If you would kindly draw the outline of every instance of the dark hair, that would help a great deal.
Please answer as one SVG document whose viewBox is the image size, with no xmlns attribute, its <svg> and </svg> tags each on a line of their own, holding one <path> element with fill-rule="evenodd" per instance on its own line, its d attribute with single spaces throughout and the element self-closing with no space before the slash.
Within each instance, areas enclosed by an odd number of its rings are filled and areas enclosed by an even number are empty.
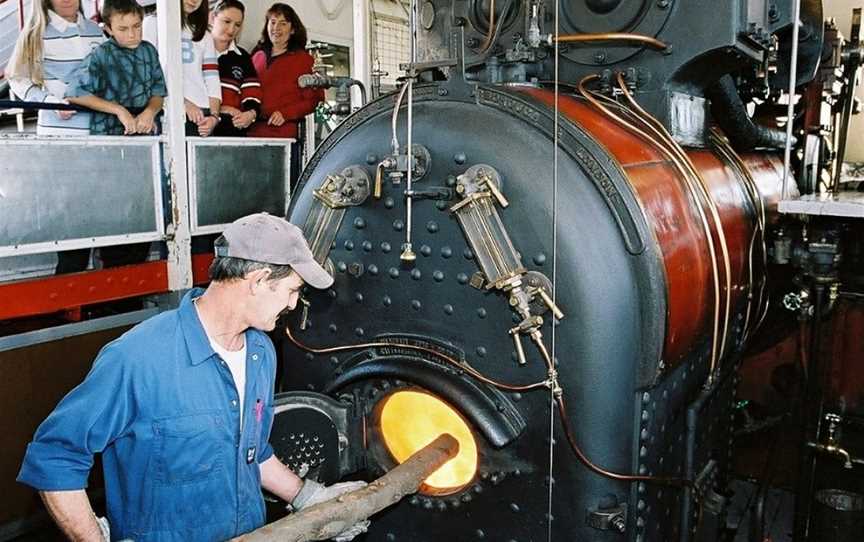
<svg viewBox="0 0 864 542">
<path fill-rule="evenodd" d="M 282 15 L 292 26 L 293 33 L 288 42 L 287 47 L 287 51 L 304 50 L 307 43 L 307 32 L 305 27 L 293 8 L 286 4 L 282 3 L 274 3 L 268 10 L 265 15 L 265 21 L 261 36 L 253 52 L 259 50 L 264 51 L 268 60 L 271 58 L 273 45 L 270 39 L 267 31 L 269 18 L 275 15 Z"/>
<path fill-rule="evenodd" d="M 183 10 L 183 0 L 180 0 L 181 6 L 181 18 L 182 26 L 188 28 L 192 34 L 192 41 L 197 42 L 202 39 L 208 29 L 209 19 L 209 5 L 208 0 L 201 0 L 201 3 L 197 9 L 188 15 Z"/>
<path fill-rule="evenodd" d="M 293 270 L 292 266 L 272 264 L 254 261 L 241 258 L 229 257 L 216 257 L 211 264 L 209 270 L 209 277 L 211 281 L 216 282 L 221 281 L 226 282 L 245 278 L 250 273 L 262 269 L 269 269 L 272 273 L 268 276 L 267 281 L 274 281 L 282 279 L 290 275 Z M 228 241 L 221 235 L 214 243 L 215 246 L 228 246 Z"/>
<path fill-rule="evenodd" d="M 134 0 L 109 0 L 104 3 L 100 16 L 103 22 L 109 29 L 111 25 L 111 17 L 115 15 L 120 15 L 137 14 L 143 21 L 144 13 L 143 8 Z"/>
<path fill-rule="evenodd" d="M 220 0 L 213 9 L 213 13 L 217 14 L 224 10 L 233 8 L 238 10 L 245 16 L 245 7 L 243 3 L 239 0 Z"/>
</svg>

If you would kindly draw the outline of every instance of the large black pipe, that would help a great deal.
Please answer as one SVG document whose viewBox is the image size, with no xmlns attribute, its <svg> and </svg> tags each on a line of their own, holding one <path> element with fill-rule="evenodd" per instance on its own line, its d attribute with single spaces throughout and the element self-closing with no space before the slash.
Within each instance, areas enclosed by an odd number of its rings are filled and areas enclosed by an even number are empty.
<svg viewBox="0 0 864 542">
<path fill-rule="evenodd" d="M 751 151 L 758 148 L 764 148 L 781 149 L 785 147 L 786 135 L 784 131 L 755 124 L 748 114 L 746 107 L 742 101 L 732 76 L 727 74 L 721 77 L 716 84 L 709 88 L 706 93 L 711 101 L 712 112 L 714 119 L 728 137 L 735 151 Z M 797 141 L 792 137 L 792 146 Z"/>
</svg>

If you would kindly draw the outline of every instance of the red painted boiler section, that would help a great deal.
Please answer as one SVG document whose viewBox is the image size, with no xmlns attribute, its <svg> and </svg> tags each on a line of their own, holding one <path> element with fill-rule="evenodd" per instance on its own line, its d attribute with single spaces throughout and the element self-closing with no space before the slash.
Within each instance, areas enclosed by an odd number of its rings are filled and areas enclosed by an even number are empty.
<svg viewBox="0 0 864 542">
<path fill-rule="evenodd" d="M 648 141 L 620 125 L 583 99 L 559 94 L 558 106 L 561 115 L 577 125 L 589 134 L 617 160 L 633 188 L 655 237 L 664 261 L 667 284 L 667 323 L 664 356 L 667 365 L 675 365 L 691 350 L 695 342 L 711 332 L 713 322 L 714 296 L 711 255 L 696 203 L 688 191 L 684 178 L 655 142 Z M 691 149 L 686 152 L 705 181 L 720 217 L 728 249 L 732 290 L 732 316 L 747 293 L 750 276 L 748 265 L 751 240 L 756 223 L 754 206 L 745 189 L 745 180 L 734 166 L 727 163 L 712 149 Z M 766 153 L 740 156 L 759 190 L 765 205 L 768 222 L 774 214 L 781 190 L 783 171 L 782 160 Z M 521 91 L 554 108 L 554 92 L 543 89 L 527 89 Z M 719 240 L 715 231 L 714 238 L 719 261 L 722 293 L 726 290 Z M 760 259 L 754 258 L 756 278 L 761 277 Z M 713 225 L 709 210 L 704 207 L 709 225 Z"/>
</svg>

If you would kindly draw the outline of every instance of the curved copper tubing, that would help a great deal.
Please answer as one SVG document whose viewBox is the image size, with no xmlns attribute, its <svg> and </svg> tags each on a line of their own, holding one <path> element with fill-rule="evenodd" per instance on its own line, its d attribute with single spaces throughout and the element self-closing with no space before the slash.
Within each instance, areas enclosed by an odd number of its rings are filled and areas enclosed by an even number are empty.
<svg viewBox="0 0 864 542">
<path fill-rule="evenodd" d="M 664 50 L 668 48 L 667 44 L 653 37 L 639 34 L 629 33 L 619 33 L 599 33 L 577 34 L 567 34 L 555 36 L 551 38 L 553 42 L 564 43 L 589 43 L 607 41 L 611 41 L 632 42 L 650 46 L 659 50 Z"/>
<path fill-rule="evenodd" d="M 494 34 L 495 24 L 495 0 L 490 0 L 488 28 L 487 34 L 481 47 L 481 52 L 484 53 L 488 50 L 491 45 L 492 38 Z"/>
<path fill-rule="evenodd" d="M 490 379 L 472 367 L 468 363 L 460 361 L 442 352 L 422 346 L 388 341 L 377 341 L 318 348 L 307 346 L 294 337 L 289 327 L 285 326 L 286 337 L 296 346 L 302 350 L 313 353 L 321 354 L 351 351 L 372 348 L 399 348 L 421 352 L 429 354 L 454 366 L 480 381 L 497 388 L 509 391 L 525 391 L 550 387 L 546 381 L 536 382 L 531 384 L 517 385 L 503 383 Z"/>
<path fill-rule="evenodd" d="M 698 340 L 713 330 L 714 266 L 718 266 L 722 283 L 724 267 L 719 245 L 715 255 L 710 255 L 708 235 L 716 235 L 707 206 L 702 209 L 692 201 L 692 193 L 701 193 L 701 187 L 691 185 L 693 174 L 683 175 L 679 156 L 638 125 L 616 104 L 604 96 L 595 96 L 589 91 L 585 100 L 569 95 L 560 95 L 561 116 L 576 123 L 609 150 L 629 179 L 657 240 L 666 267 L 668 304 L 666 318 L 667 333 L 663 353 L 667 367 L 677 366 Z M 748 269 L 754 228 L 758 228 L 760 210 L 752 212 L 748 188 L 740 174 L 711 149 L 687 149 L 685 153 L 708 185 L 725 231 L 731 267 L 732 289 L 720 295 L 730 295 L 733 308 L 746 295 L 750 281 Z M 783 166 L 774 157 L 761 153 L 740 156 L 741 166 L 750 174 L 766 209 L 761 221 L 765 225 L 775 217 Z M 524 88 L 519 91 L 552 108 L 554 96 L 550 89 Z M 629 124 L 609 123 L 610 118 L 597 104 Z M 763 316 L 751 320 L 755 326 Z"/>
</svg>

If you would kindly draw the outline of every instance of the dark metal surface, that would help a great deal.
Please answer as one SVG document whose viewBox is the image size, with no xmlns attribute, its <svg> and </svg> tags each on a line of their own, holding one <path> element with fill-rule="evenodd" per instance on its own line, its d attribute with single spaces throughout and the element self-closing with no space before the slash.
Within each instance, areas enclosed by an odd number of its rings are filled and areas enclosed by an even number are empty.
<svg viewBox="0 0 864 542">
<path fill-rule="evenodd" d="M 663 321 L 653 316 L 664 301 L 652 268 L 659 271 L 659 256 L 643 241 L 651 238 L 623 174 L 592 139 L 569 126 L 564 133 L 559 200 L 559 224 L 559 254 L 567 254 L 567 264 L 560 264 L 558 302 L 569 315 L 557 328 L 560 371 L 572 418 L 579 421 L 586 452 L 613 469 L 632 471 L 632 409 L 622 407 L 620 398 L 631 396 L 646 366 L 659 360 Z M 330 256 L 336 267 L 336 285 L 328 292 L 310 294 L 310 327 L 297 338 L 313 346 L 360 342 L 388 332 L 433 337 L 459 347 L 473 367 L 501 381 L 528 383 L 546 378 L 538 355 L 530 350 L 528 367 L 519 369 L 507 331 L 513 324 L 506 298 L 474 289 L 467 282 L 478 268 L 446 201 L 424 200 L 414 203 L 416 266 L 403 268 L 398 257 L 405 225 L 401 186 L 387 185 L 382 199 L 348 211 Z M 456 176 L 475 163 L 488 163 L 501 173 L 511 205 L 500 214 L 527 267 L 551 274 L 551 180 L 550 111 L 518 95 L 490 89 L 477 96 L 481 102 L 440 98 L 438 86 L 417 87 L 414 140 L 428 148 L 433 157 L 428 183 L 452 187 Z M 451 536 L 459 525 L 472 525 L 469 537 L 484 536 L 493 539 L 531 540 L 547 529 L 549 393 L 505 394 L 528 425 L 516 440 L 496 451 L 493 441 L 481 436 L 483 452 L 478 480 L 463 494 L 439 499 L 425 498 L 397 506 L 374 523 L 371 540 L 392 534 L 399 539 L 436 540 Z M 611 492 L 628 501 L 628 484 L 602 479 L 574 464 L 566 448 L 555 445 L 557 461 L 565 469 L 556 476 L 553 539 L 619 540 L 621 534 L 597 531 L 584 524 L 585 513 Z M 310 186 L 317 186 L 325 174 L 388 152 L 391 96 L 348 119 L 315 156 L 304 174 Z M 329 389 L 350 371 L 349 356 L 317 356 L 288 349 L 284 384 L 289 389 Z M 310 193 L 302 187 L 289 216 L 302 223 L 311 205 Z M 486 137 L 439 137 L 455 125 L 476 126 Z M 383 371 L 364 373 L 366 383 L 398 377 Z M 496 518 L 490 522 L 469 520 L 477 517 Z M 572 202 L 578 202 L 581 212 L 572 212 Z M 503 152 L 499 149 L 521 149 L 528 152 Z M 653 378 L 657 370 L 644 371 Z"/>
<path fill-rule="evenodd" d="M 444 49 L 455 49 L 453 28 L 463 29 L 469 79 L 490 82 L 527 82 L 532 79 L 553 80 L 557 72 L 560 81 L 577 82 L 587 75 L 633 70 L 637 97 L 646 108 L 670 127 L 676 102 L 671 98 L 677 94 L 704 97 L 704 90 L 725 73 L 739 74 L 756 84 L 764 84 L 768 80 L 757 74 L 768 56 L 774 35 L 781 37 L 781 47 L 788 45 L 792 19 L 792 0 L 773 1 L 761 0 L 686 0 L 572 0 L 560 2 L 559 28 L 555 28 L 554 7 L 549 4 L 541 5 L 538 20 L 541 34 L 577 35 L 621 33 L 659 40 L 669 46 L 661 51 L 639 42 L 610 39 L 575 44 L 563 42 L 558 49 L 561 55 L 557 66 L 551 47 L 530 48 L 530 2 L 515 2 L 518 14 L 506 14 L 505 23 L 492 34 L 492 45 L 484 49 L 489 31 L 489 0 L 430 0 L 435 17 L 418 32 L 419 61 L 441 61 Z M 801 83 L 813 78 L 821 44 L 821 1 L 805 2 L 799 77 Z M 782 49 L 776 63 L 782 68 L 788 68 L 788 50 Z M 776 89 L 782 88 L 789 80 L 773 76 L 769 83 Z M 507 2 L 495 3 L 497 22 L 504 13 Z"/>
<path fill-rule="evenodd" d="M 277 457 L 295 472 L 302 473 L 325 483 L 332 483 L 363 467 L 362 448 L 358 433 L 363 426 L 356 416 L 351 400 L 338 401 L 320 394 L 297 391 L 277 394 L 274 399 L 274 419 L 270 442 Z"/>
<path fill-rule="evenodd" d="M 552 275 L 551 261 L 558 256 L 557 301 L 568 315 L 555 329 L 557 361 L 570 417 L 588 456 L 619 472 L 684 476 L 687 450 L 691 450 L 692 473 L 704 476 L 699 488 L 718 488 L 728 460 L 725 415 L 732 397 L 731 378 L 724 378 L 691 432 L 692 446 L 687 446 L 686 412 L 707 376 L 707 341 L 701 339 L 678 367 L 664 374 L 658 371 L 666 322 L 665 276 L 656 242 L 622 168 L 577 124 L 562 118 L 560 137 L 557 254 L 551 252 L 551 111 L 529 96 L 494 88 L 478 89 L 452 82 L 415 88 L 414 140 L 430 150 L 429 184 L 453 188 L 457 176 L 476 163 L 488 164 L 501 174 L 510 206 L 499 212 L 526 267 Z M 418 496 L 391 509 L 373 523 L 369 540 L 433 540 L 464 535 L 467 539 L 544 540 L 550 523 L 546 510 L 550 480 L 554 480 L 551 529 L 552 540 L 622 540 L 622 534 L 609 522 L 587 520 L 623 504 L 624 539 L 645 541 L 681 538 L 681 489 L 650 484 L 615 482 L 590 473 L 572 458 L 556 425 L 553 474 L 549 476 L 549 392 L 494 392 L 445 365 L 396 348 L 320 356 L 286 347 L 285 387 L 356 398 L 366 417 L 369 472 L 384 469 L 371 416 L 378 401 L 397 386 L 423 388 L 458 406 L 477 432 L 481 452 L 478 478 L 461 493 L 444 497 Z M 406 225 L 401 185 L 385 183 L 383 197 L 348 210 L 330 254 L 337 280 L 328 292 L 310 292 L 309 327 L 296 335 L 306 345 L 322 347 L 378 340 L 387 333 L 434 345 L 498 381 L 523 384 L 545 379 L 538 355 L 530 349 L 528 366 L 520 368 L 506 331 L 514 322 L 504 296 L 471 288 L 470 278 L 478 269 L 462 232 L 449 211 L 450 202 L 431 199 L 414 202 L 415 264 L 407 267 L 398 260 Z M 311 206 L 311 191 L 323 177 L 350 164 L 366 163 L 371 171 L 388 150 L 392 95 L 351 116 L 313 156 L 289 217 L 302 223 Z M 475 128 L 483 136 L 440 137 L 456 125 Z"/>
</svg>

